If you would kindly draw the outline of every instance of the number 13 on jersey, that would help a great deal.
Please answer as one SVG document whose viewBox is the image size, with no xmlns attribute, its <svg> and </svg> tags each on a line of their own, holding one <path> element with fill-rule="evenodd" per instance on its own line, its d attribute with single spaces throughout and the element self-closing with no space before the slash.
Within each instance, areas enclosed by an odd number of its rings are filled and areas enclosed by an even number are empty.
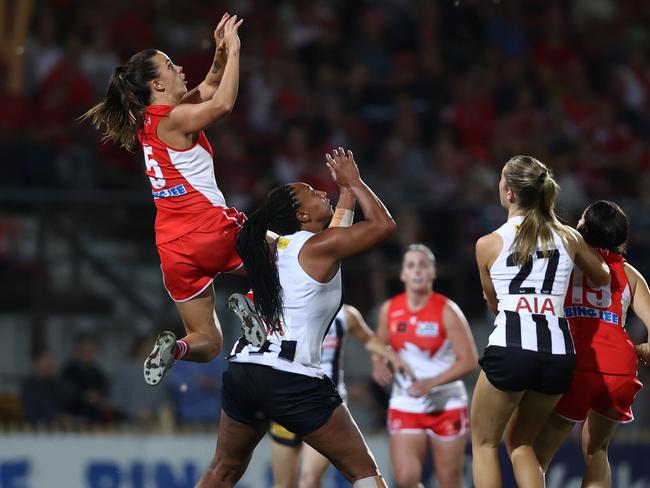
<svg viewBox="0 0 650 488">
<path fill-rule="evenodd" d="M 571 300 L 572 304 L 590 305 L 596 307 L 606 309 L 610 307 L 612 303 L 611 282 L 599 289 L 592 288 L 591 284 L 584 278 L 584 274 L 579 268 L 575 267 L 573 273 L 573 284 L 571 292 Z M 587 283 L 585 289 L 585 280 Z"/>
</svg>

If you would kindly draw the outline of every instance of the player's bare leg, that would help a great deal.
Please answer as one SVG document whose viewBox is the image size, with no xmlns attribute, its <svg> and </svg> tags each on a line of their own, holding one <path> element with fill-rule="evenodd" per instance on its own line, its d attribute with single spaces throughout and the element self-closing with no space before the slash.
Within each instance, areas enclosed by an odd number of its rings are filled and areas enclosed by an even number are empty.
<svg viewBox="0 0 650 488">
<path fill-rule="evenodd" d="M 403 433 L 398 432 L 390 434 L 390 444 L 391 458 L 395 481 L 398 488 L 424 488 L 420 481 L 422 476 L 423 462 L 427 447 L 428 437 L 425 432 L 415 433 Z"/>
<path fill-rule="evenodd" d="M 234 486 L 244 473 L 250 461 L 255 447 L 268 430 L 268 422 L 261 422 L 255 425 L 245 424 L 232 419 L 222 409 L 216 451 L 207 471 L 196 484 L 195 488 L 230 488 Z"/>
<path fill-rule="evenodd" d="M 431 439 L 431 444 L 436 477 L 441 488 L 461 488 L 464 486 L 463 481 L 463 469 L 465 458 L 465 449 L 468 435 L 465 434 L 455 439 L 445 440 Z"/>
<path fill-rule="evenodd" d="M 297 475 L 298 462 L 302 443 L 294 446 L 284 445 L 272 439 L 271 446 L 271 453 L 273 476 L 273 488 L 295 488 Z"/>
<path fill-rule="evenodd" d="M 567 438 L 574 427 L 576 423 L 559 416 L 556 413 L 552 413 L 535 440 L 534 447 L 535 454 L 540 463 L 543 472 L 546 473 L 551 462 L 555 454 L 561 445 Z M 506 439 L 507 452 L 511 452 L 512 448 L 508 443 L 508 439 Z"/>
<path fill-rule="evenodd" d="M 326 423 L 311 433 L 303 436 L 303 440 L 326 457 L 354 487 L 368 486 L 387 487 L 379 471 L 375 461 L 358 428 L 345 405 L 339 405 L 334 411 Z"/>
<path fill-rule="evenodd" d="M 298 487 L 301 488 L 319 488 L 321 485 L 321 481 L 330 465 L 329 460 L 310 446 L 304 443 L 302 451 L 302 461 L 300 471 L 300 479 Z"/>
<path fill-rule="evenodd" d="M 541 488 L 545 487 L 544 474 L 540 462 L 535 454 L 533 446 L 543 427 L 562 395 L 548 395 L 528 390 L 524 394 L 517 408 L 513 414 L 505 433 L 506 442 L 510 450 L 509 454 L 518 486 L 535 487 Z"/>
<path fill-rule="evenodd" d="M 513 393 L 506 393 L 494 387 L 487 378 L 484 372 L 481 372 L 473 394 L 470 416 L 473 460 L 472 465 L 473 477 L 476 488 L 502 488 L 502 478 L 498 450 L 507 423 L 523 395 L 523 392 Z"/>
<path fill-rule="evenodd" d="M 204 291 L 194 298 L 185 302 L 175 302 L 186 330 L 186 335 L 177 341 L 173 332 L 167 331 L 160 334 L 157 339 L 152 352 L 144 363 L 144 376 L 147 383 L 153 386 L 159 384 L 167 370 L 172 366 L 174 362 L 180 359 L 197 362 L 208 362 L 215 358 L 221 350 L 223 339 L 221 327 L 214 308 L 214 292 L 212 286 L 208 286 Z"/>
<path fill-rule="evenodd" d="M 591 411 L 589 414 L 582 431 L 582 447 L 585 464 L 585 470 L 583 478 L 582 487 L 589 488 L 606 488 L 611 486 L 611 470 L 608 459 L 608 447 L 612 437 L 619 423 Z"/>
</svg>

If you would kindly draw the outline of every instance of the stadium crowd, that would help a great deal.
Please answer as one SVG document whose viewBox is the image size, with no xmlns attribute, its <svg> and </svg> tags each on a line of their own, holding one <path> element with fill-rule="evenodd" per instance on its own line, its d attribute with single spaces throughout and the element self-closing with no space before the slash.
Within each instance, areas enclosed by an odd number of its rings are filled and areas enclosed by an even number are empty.
<svg viewBox="0 0 650 488">
<path fill-rule="evenodd" d="M 231 205 L 244 210 L 253 208 L 274 183 L 299 180 L 335 192 L 321 160 L 330 147 L 352 147 L 366 179 L 391 209 L 400 226 L 397 241 L 368 258 L 380 280 L 372 280 L 380 289 L 368 295 L 353 283 L 368 285 L 368 276 L 347 276 L 349 300 L 365 311 L 376 305 L 394 284 L 380 269 L 387 263 L 399 262 L 400 246 L 415 239 L 431 243 L 442 264 L 441 283 L 470 316 L 485 313 L 472 251 L 477 237 L 495 228 L 503 213 L 494 203 L 500 168 L 513 154 L 533 154 L 552 168 L 562 188 L 559 205 L 563 217 L 572 225 L 589 200 L 605 198 L 619 202 L 630 217 L 632 231 L 628 253 L 643 274 L 650 275 L 650 144 L 650 4 L 629 0 L 423 1 L 232 1 L 215 7 L 214 2 L 41 0 L 37 2 L 24 51 L 24 91 L 9 90 L 6 76 L 0 76 L 0 150 L 6 162 L 2 186 L 22 189 L 109 190 L 146 187 L 141 154 L 128 155 L 117 147 L 102 145 L 96 132 L 75 120 L 103 94 L 111 71 L 135 51 L 158 45 L 182 68 L 191 85 L 202 78 L 210 64 L 213 23 L 226 7 L 247 19 L 242 31 L 242 75 L 236 108 L 227 121 L 206 132 L 215 149 L 216 179 Z M 92 411 L 93 398 L 106 394 L 93 379 L 95 391 L 80 394 L 89 401 L 88 418 L 141 415 L 124 404 L 109 413 Z M 34 368 L 47 376 L 52 362 L 45 351 L 35 356 Z M 69 383 L 62 388 L 65 406 L 73 404 Z M 32 392 L 50 388 L 30 379 Z M 75 376 L 73 365 L 63 369 L 62 378 Z M 134 342 L 133 358 L 142 353 Z"/>
</svg>

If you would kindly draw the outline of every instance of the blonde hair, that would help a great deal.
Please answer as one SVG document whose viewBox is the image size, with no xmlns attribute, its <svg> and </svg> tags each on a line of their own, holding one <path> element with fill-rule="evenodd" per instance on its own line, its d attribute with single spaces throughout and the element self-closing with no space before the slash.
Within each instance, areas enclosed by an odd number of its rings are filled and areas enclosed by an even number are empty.
<svg viewBox="0 0 650 488">
<path fill-rule="evenodd" d="M 553 178 L 552 171 L 540 161 L 530 156 L 518 155 L 510 159 L 504 167 L 503 171 L 506 187 L 517 194 L 517 202 L 520 208 L 525 211 L 525 217 L 519 228 L 511 247 L 515 264 L 519 266 L 526 264 L 532 254 L 536 251 L 539 239 L 545 258 L 547 253 L 556 247 L 553 236 L 553 230 L 566 239 L 570 234 L 557 218 L 554 210 L 556 201 L 560 188 Z"/>
<path fill-rule="evenodd" d="M 432 266 L 435 268 L 436 262 L 435 256 L 432 251 L 429 247 L 423 244 L 419 243 L 413 243 L 409 245 L 404 253 L 404 258 L 408 252 L 420 252 L 424 254 L 429 260 Z"/>
</svg>

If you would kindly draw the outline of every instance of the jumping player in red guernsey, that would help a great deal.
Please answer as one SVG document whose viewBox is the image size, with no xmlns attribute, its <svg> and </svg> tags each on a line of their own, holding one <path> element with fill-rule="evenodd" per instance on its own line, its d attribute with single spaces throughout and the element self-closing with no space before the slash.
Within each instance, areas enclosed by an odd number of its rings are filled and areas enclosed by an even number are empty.
<svg viewBox="0 0 650 488">
<path fill-rule="evenodd" d="M 245 216 L 227 205 L 215 181 L 212 149 L 202 130 L 232 112 L 238 91 L 240 42 L 238 29 L 244 21 L 225 13 L 215 29 L 216 52 L 211 71 L 197 87 L 188 92 L 182 67 L 176 65 L 162 52 L 152 49 L 141 51 L 113 72 L 105 98 L 83 116 L 104 132 L 103 140 L 118 143 L 129 151 L 139 144 L 143 150 L 146 173 L 149 178 L 157 211 L 155 231 L 164 284 L 171 297 L 175 301 L 186 330 L 186 336 L 177 341 L 173 333 L 166 331 L 160 334 L 144 367 L 145 381 L 151 385 L 158 384 L 169 367 L 178 359 L 200 362 L 210 361 L 221 351 L 222 333 L 214 309 L 213 279 L 220 273 L 238 271 L 242 264 L 234 248 L 234 240 L 245 220 Z M 254 340 L 263 328 L 243 332 Z"/>
<path fill-rule="evenodd" d="M 411 244 L 404 255 L 400 277 L 406 291 L 385 302 L 380 311 L 376 336 L 392 347 L 401 359 L 409 365 L 415 376 L 415 381 L 400 373 L 393 375 L 382 358 L 373 356 L 373 377 L 380 384 L 386 385 L 393 381 L 393 386 L 388 415 L 392 463 L 397 486 L 401 488 L 421 487 L 422 467 L 429 442 L 433 454 L 436 476 L 442 488 L 460 488 L 463 483 L 462 475 L 468 427 L 467 391 L 461 379 L 477 367 L 477 353 L 473 338 L 465 317 L 457 305 L 446 297 L 432 290 L 436 272 L 434 255 L 429 248 L 421 244 Z"/>
<path fill-rule="evenodd" d="M 568 320 L 576 351 L 576 369 L 570 390 L 564 394 L 535 442 L 535 452 L 543 469 L 547 470 L 552 458 L 577 422 L 585 422 L 582 432 L 582 440 L 585 469 L 582 486 L 611 486 L 611 474 L 607 454 L 608 445 L 619 423 L 633 421 L 631 405 L 642 384 L 637 377 L 638 358 L 647 363 L 650 358 L 650 343 L 634 346 L 625 330 L 627 310 L 629 305 L 650 331 L 650 292 L 643 276 L 622 257 L 626 244 L 628 232 L 628 219 L 620 207 L 613 202 L 597 201 L 585 210 L 577 227 L 587 243 L 597 250 L 609 267 L 611 274 L 611 285 L 595 289 L 577 268 L 574 269 L 565 302 L 565 314 Z"/>
</svg>

